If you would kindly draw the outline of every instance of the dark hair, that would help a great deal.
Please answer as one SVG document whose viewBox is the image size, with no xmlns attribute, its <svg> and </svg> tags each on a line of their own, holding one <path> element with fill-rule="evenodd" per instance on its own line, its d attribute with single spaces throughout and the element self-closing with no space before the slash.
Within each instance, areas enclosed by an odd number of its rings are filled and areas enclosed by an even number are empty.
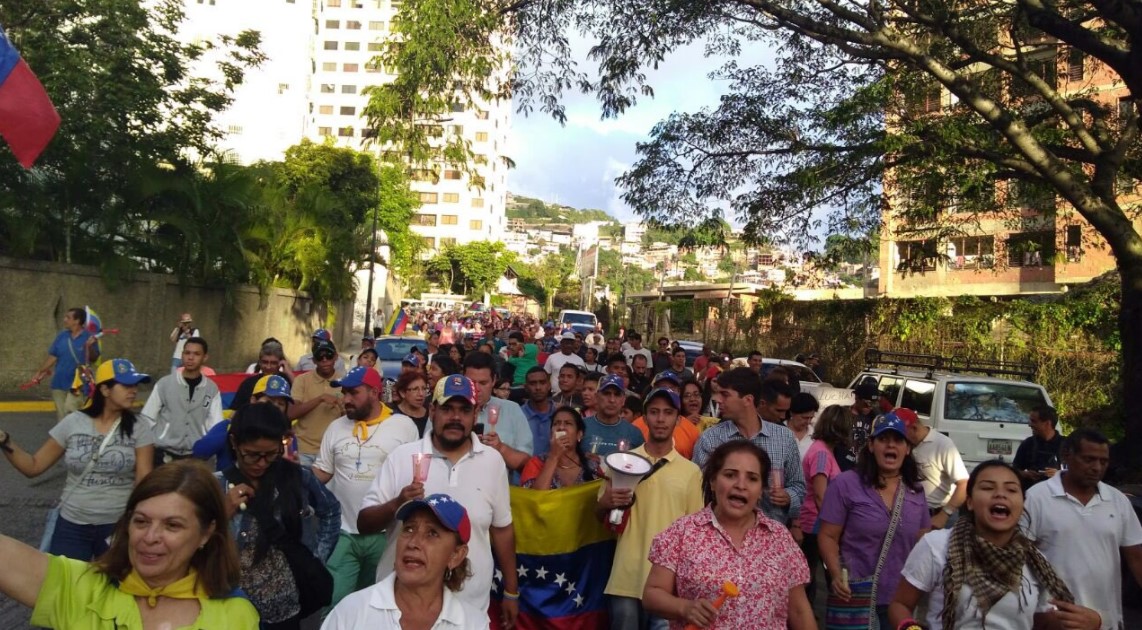
<svg viewBox="0 0 1142 630">
<path fill-rule="evenodd" d="M 302 496 L 302 473 L 299 465 L 279 456 L 273 463 L 268 466 L 259 483 L 258 491 L 249 505 L 250 513 L 257 518 L 259 529 L 258 538 L 255 542 L 255 562 L 263 560 L 273 541 L 278 540 L 284 535 L 293 540 L 301 541 L 303 533 L 302 511 L 306 503 Z M 235 412 L 230 429 L 231 440 L 229 446 L 236 462 L 240 460 L 236 446 L 261 439 L 273 440 L 280 445 L 292 426 L 284 413 L 275 406 L 266 404 L 251 404 Z"/>
<path fill-rule="evenodd" d="M 82 409 L 80 411 L 92 418 L 98 418 L 103 412 L 106 405 L 106 398 L 101 389 L 102 385 L 114 386 L 116 381 L 107 381 L 98 385 L 94 386 L 92 396 L 88 405 Z M 133 411 L 129 409 L 123 409 L 120 414 L 119 432 L 125 438 L 130 438 L 133 434 L 133 428 L 136 422 L 137 417 Z"/>
<path fill-rule="evenodd" d="M 995 468 L 1003 468 L 1011 472 L 1020 489 L 1020 495 L 1025 497 L 1025 491 L 1022 483 L 1021 478 L 1016 470 L 1010 463 L 997 459 L 993 459 L 982 462 L 975 467 L 969 475 L 967 482 L 967 496 L 970 496 L 976 484 L 981 473 L 988 469 Z M 964 516 L 970 513 L 967 507 L 967 501 L 960 507 L 961 515 Z"/>
<path fill-rule="evenodd" d="M 708 505 L 715 505 L 717 501 L 712 488 L 713 482 L 730 455 L 740 452 L 752 454 L 757 458 L 760 464 L 761 479 L 764 486 L 768 478 L 772 463 L 767 453 L 751 441 L 743 439 L 735 439 L 719 445 L 711 454 L 702 471 L 702 487 L 704 502 Z"/>
<path fill-rule="evenodd" d="M 756 405 L 761 396 L 761 381 L 758 375 L 747 367 L 737 367 L 722 372 L 716 379 L 719 386 L 725 389 L 730 389 L 736 392 L 740 397 L 752 396 Z"/>
<path fill-rule="evenodd" d="M 438 352 L 437 354 L 433 355 L 431 363 L 436 365 L 442 372 L 445 376 L 457 374 L 461 372 L 459 365 L 445 352 Z"/>
<path fill-rule="evenodd" d="M 662 344 L 660 343 L 666 341 L 669 345 L 670 341 L 667 337 L 663 336 L 657 339 L 657 343 Z"/>
<path fill-rule="evenodd" d="M 620 352 L 616 352 L 607 356 L 606 362 L 606 366 L 609 367 L 615 363 L 621 363 L 626 365 L 627 363 L 625 356 Z"/>
<path fill-rule="evenodd" d="M 815 412 L 820 409 L 820 405 L 816 398 L 810 394 L 805 392 L 801 392 L 792 397 L 790 409 L 790 414 L 799 414 L 811 411 Z"/>
<path fill-rule="evenodd" d="M 198 336 L 188 338 L 185 342 L 184 345 L 193 343 L 201 346 L 204 354 L 208 354 L 208 346 L 207 342 L 203 337 Z"/>
<path fill-rule="evenodd" d="M 1063 450 L 1064 454 L 1073 454 L 1081 451 L 1081 442 L 1085 441 L 1097 445 L 1109 444 L 1109 440 L 1100 432 L 1092 428 L 1085 427 L 1076 429 L 1069 434 L 1063 445 Z"/>
<path fill-rule="evenodd" d="M 525 337 L 523 333 L 519 331 L 514 331 L 508 334 L 508 340 L 515 340 L 521 343 L 525 343 L 526 341 Z"/>
<path fill-rule="evenodd" d="M 599 352 L 594 347 L 588 346 L 584 352 L 585 358 L 592 353 L 596 354 L 595 355 L 595 362 L 597 362 Z"/>
<path fill-rule="evenodd" d="M 682 381 L 680 389 L 680 396 L 685 394 L 685 391 L 688 386 L 693 386 L 698 388 L 699 394 L 704 396 L 703 388 L 701 384 L 696 381 L 697 380 L 691 378 L 687 378 Z M 700 411 L 701 413 L 701 406 Z"/>
<path fill-rule="evenodd" d="M 576 451 L 583 474 L 583 481 L 586 482 L 596 479 L 595 474 L 591 466 L 581 440 L 576 446 Z M 553 422 L 557 414 L 564 413 L 571 413 L 578 431 L 582 433 L 586 433 L 586 424 L 580 412 L 573 407 L 567 406 L 563 406 L 556 409 L 551 416 Z"/>
<path fill-rule="evenodd" d="M 372 354 L 374 357 L 379 359 L 379 356 L 375 349 L 371 348 L 367 348 L 362 350 L 359 354 L 359 356 L 364 356 L 367 354 Z"/>
<path fill-rule="evenodd" d="M 852 416 L 850 410 L 847 406 L 833 404 L 825 408 L 817 419 L 811 439 L 822 441 L 834 448 L 841 446 L 847 448 L 849 444 L 851 433 L 851 422 Z"/>
<path fill-rule="evenodd" d="M 488 370 L 493 377 L 496 375 L 495 362 L 494 357 L 486 353 L 478 352 L 472 352 L 464 355 L 462 362 L 463 370 L 474 369 L 480 370 L 484 369 Z"/>
<path fill-rule="evenodd" d="M 564 370 L 569 369 L 575 371 L 577 375 L 580 370 L 579 366 L 575 364 L 571 363 L 566 363 L 559 367 L 561 368 L 558 370 L 561 372 Z"/>
<path fill-rule="evenodd" d="M 676 347 L 671 351 L 671 355 L 672 357 L 678 354 L 679 353 L 683 353 L 685 356 L 685 349 L 681 347 Z"/>
<path fill-rule="evenodd" d="M 596 382 L 600 381 L 604 374 L 598 371 L 592 371 L 587 373 L 584 377 L 584 382 Z"/>
<path fill-rule="evenodd" d="M 547 373 L 544 367 L 538 365 L 528 369 L 525 375 L 525 380 L 526 382 L 526 377 L 531 375 L 535 373 L 542 373 L 547 379 L 548 377 Z"/>
<path fill-rule="evenodd" d="M 86 310 L 82 308 L 70 308 L 67 312 L 71 314 L 72 318 L 78 321 L 81 326 L 86 324 Z"/>
<path fill-rule="evenodd" d="M 642 336 L 637 332 L 632 330 L 628 332 L 626 336 L 628 341 L 642 341 Z"/>
<path fill-rule="evenodd" d="M 759 402 L 763 400 L 770 404 L 776 403 L 779 397 L 793 398 L 793 394 L 785 383 L 778 381 L 771 381 L 767 380 L 762 382 L 759 388 L 759 394 L 754 402 Z"/>
<path fill-rule="evenodd" d="M 407 370 L 401 373 L 396 380 L 394 386 L 395 391 L 402 394 L 406 391 L 417 381 L 423 381 L 427 384 L 427 376 L 420 370 L 411 371 Z"/>
<path fill-rule="evenodd" d="M 626 395 L 624 402 L 624 408 L 633 412 L 636 417 L 643 415 L 643 401 L 638 395 Z"/>
<path fill-rule="evenodd" d="M 764 354 L 757 350 L 753 350 L 748 354 L 747 359 L 751 359 L 756 356 L 764 358 Z"/>
<path fill-rule="evenodd" d="M 868 443 L 859 452 L 855 469 L 859 474 L 862 484 L 875 488 L 884 488 L 885 486 L 880 479 L 879 468 L 875 458 L 870 449 L 873 440 L 878 439 L 870 436 Z M 923 491 L 920 482 L 918 466 L 914 456 L 909 452 L 904 457 L 901 469 L 901 478 L 908 488 L 917 491 Z M 906 438 L 900 437 L 907 443 Z"/>
<path fill-rule="evenodd" d="M 647 360 L 646 355 L 640 352 L 635 354 L 631 358 L 631 363 L 633 367 L 633 364 L 641 359 L 642 362 L 649 365 L 649 361 Z"/>
<path fill-rule="evenodd" d="M 1048 405 L 1041 405 L 1032 409 L 1032 412 L 1036 413 L 1041 420 L 1049 421 L 1052 427 L 1057 427 L 1058 417 L 1056 409 Z"/>
<path fill-rule="evenodd" d="M 501 378 L 497 378 L 494 384 L 493 389 L 498 389 L 502 386 L 506 386 L 511 388 L 513 383 L 512 379 L 499 377 Z"/>
<path fill-rule="evenodd" d="M 203 548 L 196 551 L 190 560 L 190 564 L 198 573 L 200 582 L 210 598 L 221 598 L 232 594 L 239 584 L 240 565 L 236 549 L 231 539 L 229 523 L 219 483 L 206 465 L 198 460 L 187 459 L 177 461 L 158 467 L 143 479 L 131 492 L 124 512 L 116 524 L 108 550 L 93 563 L 96 570 L 116 580 L 124 580 L 132 569 L 129 558 L 129 523 L 137 506 L 143 501 L 165 494 L 176 493 L 193 503 L 200 526 L 205 529 L 214 526 L 214 531 Z"/>
</svg>

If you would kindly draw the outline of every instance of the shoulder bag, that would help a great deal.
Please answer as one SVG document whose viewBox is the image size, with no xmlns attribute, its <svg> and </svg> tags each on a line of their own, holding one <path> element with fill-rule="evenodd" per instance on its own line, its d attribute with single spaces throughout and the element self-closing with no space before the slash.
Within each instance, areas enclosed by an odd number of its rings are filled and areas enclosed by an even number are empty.
<svg viewBox="0 0 1142 630">
<path fill-rule="evenodd" d="M 56 504 L 47 513 L 45 525 L 39 548 L 41 552 L 47 553 L 51 547 L 51 543 L 60 513 L 61 506 L 72 494 L 78 488 L 85 477 L 90 474 L 96 461 L 101 457 L 106 447 L 113 438 L 114 432 L 119 428 L 120 420 L 116 420 L 104 437 L 96 454 L 89 461 L 77 480 L 75 485 L 67 489 Z"/>
</svg>

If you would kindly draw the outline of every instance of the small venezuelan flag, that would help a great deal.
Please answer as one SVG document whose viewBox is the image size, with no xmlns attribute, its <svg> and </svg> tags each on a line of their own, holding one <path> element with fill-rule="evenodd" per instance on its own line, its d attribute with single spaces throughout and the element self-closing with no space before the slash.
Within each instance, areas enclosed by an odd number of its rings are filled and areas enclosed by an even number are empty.
<svg viewBox="0 0 1142 630">
<path fill-rule="evenodd" d="M 403 334 L 408 324 L 408 315 L 403 307 L 395 311 L 391 317 L 386 327 L 387 334 L 396 335 Z"/>
<path fill-rule="evenodd" d="M 596 499 L 602 480 L 567 488 L 543 491 L 511 487 L 511 504 L 515 534 L 517 573 L 520 591 L 518 628 L 522 630 L 593 630 L 609 626 L 604 590 L 611 570 L 615 547 L 615 537 L 595 517 Z M 489 612 L 492 628 L 500 628 L 500 605 L 503 589 L 498 578 L 493 585 L 492 599 Z"/>
</svg>

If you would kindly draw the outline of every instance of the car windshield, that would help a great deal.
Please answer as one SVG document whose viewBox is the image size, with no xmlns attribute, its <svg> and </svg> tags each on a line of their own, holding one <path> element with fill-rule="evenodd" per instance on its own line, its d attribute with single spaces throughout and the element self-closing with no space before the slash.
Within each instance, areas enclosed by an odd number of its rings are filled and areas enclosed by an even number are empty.
<svg viewBox="0 0 1142 630">
<path fill-rule="evenodd" d="M 947 382 L 946 387 L 944 418 L 950 420 L 959 420 L 1027 424 L 1030 412 L 1036 407 L 1047 405 L 1041 388 L 1014 383 L 966 382 Z"/>
<path fill-rule="evenodd" d="M 594 327 L 597 318 L 591 313 L 578 313 L 564 312 L 561 316 L 561 321 L 565 323 L 580 324 L 586 324 Z"/>
<path fill-rule="evenodd" d="M 763 373 L 768 374 L 769 371 L 776 367 L 780 366 L 794 376 L 801 382 L 820 383 L 820 380 L 813 371 L 805 366 L 790 364 L 781 364 L 766 362 L 763 365 Z"/>
<path fill-rule="evenodd" d="M 375 344 L 375 349 L 378 355 L 378 359 L 382 361 L 399 361 L 412 351 L 413 347 L 422 346 L 421 340 L 414 338 L 407 339 L 378 339 Z"/>
</svg>

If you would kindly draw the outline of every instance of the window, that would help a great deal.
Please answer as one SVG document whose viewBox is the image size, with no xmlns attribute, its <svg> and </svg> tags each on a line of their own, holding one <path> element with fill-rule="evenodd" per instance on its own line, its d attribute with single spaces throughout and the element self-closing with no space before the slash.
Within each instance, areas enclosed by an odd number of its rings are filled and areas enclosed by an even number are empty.
<svg viewBox="0 0 1142 630">
<path fill-rule="evenodd" d="M 435 172 L 430 169 L 414 169 L 411 173 L 411 177 L 413 181 L 437 183 L 437 178 Z"/>
<path fill-rule="evenodd" d="M 350 20 L 346 22 L 346 30 L 360 30 L 362 27 L 362 22 L 355 20 Z"/>
<path fill-rule="evenodd" d="M 1039 77 L 1051 87 L 1057 87 L 1057 65 L 1055 57 L 1051 56 L 1028 60 L 1026 64 L 1028 70 Z M 1010 93 L 1013 98 L 1021 98 L 1026 101 L 1033 101 L 1042 99 L 1041 94 L 1028 83 L 1018 78 L 1012 78 Z"/>
<path fill-rule="evenodd" d="M 930 416 L 935 388 L 935 383 L 928 381 L 922 381 L 909 379 L 905 383 L 899 406 L 906 408 L 911 409 L 921 416 Z"/>
<path fill-rule="evenodd" d="M 1007 244 L 1008 265 L 1014 267 L 1033 267 L 1051 265 L 1054 256 L 1055 236 L 1052 231 L 1042 231 L 1040 232 L 1013 233 L 1008 236 Z"/>
<path fill-rule="evenodd" d="M 459 193 L 443 193 L 443 203 L 459 203 Z"/>
<path fill-rule="evenodd" d="M 341 94 L 357 94 L 357 85 L 352 85 L 347 84 L 341 86 Z"/>
<path fill-rule="evenodd" d="M 440 240 L 440 244 L 441 248 L 453 246 L 457 245 L 457 239 L 452 237 L 442 237 Z"/>
<path fill-rule="evenodd" d="M 1119 124 L 1120 129 L 1125 127 L 1126 123 L 1134 111 L 1134 102 L 1126 98 L 1120 98 L 1118 101 L 1117 111 Z"/>
<path fill-rule="evenodd" d="M 485 110 L 476 110 L 476 118 L 479 120 L 488 120 L 490 114 Z"/>
<path fill-rule="evenodd" d="M 323 46 L 324 50 L 331 51 L 335 51 L 339 49 L 339 42 L 330 40 L 325 40 Z"/>
<path fill-rule="evenodd" d="M 332 135 L 332 127 L 318 127 L 318 135 L 321 137 L 327 137 Z"/>
<path fill-rule="evenodd" d="M 370 42 L 367 46 L 367 50 L 371 52 L 384 52 L 384 42 Z"/>
<path fill-rule="evenodd" d="M 227 130 L 228 134 L 235 135 L 241 135 L 243 131 L 242 126 L 238 125 L 229 125 Z"/>
<path fill-rule="evenodd" d="M 906 105 L 909 113 L 916 114 L 939 112 L 942 106 L 942 93 L 940 85 L 922 85 L 907 96 Z"/>
<path fill-rule="evenodd" d="M 337 8 L 341 7 L 341 0 L 326 0 L 326 6 L 330 8 Z"/>
<path fill-rule="evenodd" d="M 363 128 L 361 131 L 361 138 L 377 138 L 377 130 L 374 128 Z"/>
<path fill-rule="evenodd" d="M 469 225 L 470 230 L 483 230 L 483 224 L 482 220 L 470 220 Z"/>
<path fill-rule="evenodd" d="M 278 83 L 278 94 L 280 95 L 284 94 L 288 92 L 290 87 L 288 83 Z"/>
<path fill-rule="evenodd" d="M 473 162 L 478 165 L 488 165 L 488 159 L 486 155 L 482 154 L 474 154 L 473 158 Z"/>
<path fill-rule="evenodd" d="M 882 376 L 879 382 L 879 388 L 883 395 L 889 399 L 895 408 L 903 383 L 903 379 L 898 377 Z"/>
<path fill-rule="evenodd" d="M 1075 225 L 1067 225 L 1065 229 L 1065 241 L 1066 260 L 1069 262 L 1078 262 L 1082 257 L 1082 230 L 1081 225 L 1073 224 Z"/>
<path fill-rule="evenodd" d="M 346 115 L 350 116 L 355 115 L 355 106 L 341 106 L 339 110 L 339 115 Z"/>
<path fill-rule="evenodd" d="M 992 268 L 994 264 L 994 236 L 984 236 L 962 237 L 950 239 L 948 247 L 948 254 L 952 269 L 985 269 Z"/>
<path fill-rule="evenodd" d="M 319 114 L 324 115 L 332 115 L 334 110 L 333 105 L 319 105 Z"/>
<path fill-rule="evenodd" d="M 1053 209 L 1055 204 L 1055 194 L 1053 189 L 1047 185 L 1039 182 L 1032 182 L 1015 180 L 1011 184 L 1014 188 L 1014 200 L 1016 205 L 1043 211 Z"/>
<path fill-rule="evenodd" d="M 418 195 L 419 201 L 423 204 L 434 204 L 438 203 L 438 194 L 434 192 L 419 192 Z"/>
<path fill-rule="evenodd" d="M 353 137 L 354 131 L 352 127 L 342 127 L 338 129 L 338 137 Z"/>
<path fill-rule="evenodd" d="M 335 72 L 337 68 L 336 62 L 322 62 L 322 70 L 328 72 Z"/>
<path fill-rule="evenodd" d="M 320 92 L 323 93 L 330 94 L 335 93 L 335 84 L 331 84 L 323 83 L 320 88 Z"/>
<path fill-rule="evenodd" d="M 355 73 L 359 71 L 359 65 L 356 63 L 345 63 L 342 67 L 343 72 L 350 73 Z"/>
<path fill-rule="evenodd" d="M 340 29 L 340 20 L 325 20 L 325 28 L 331 30 Z"/>
<path fill-rule="evenodd" d="M 349 51 L 360 51 L 360 42 L 345 42 L 344 50 Z"/>
<path fill-rule="evenodd" d="M 458 225 L 458 215 L 441 215 L 441 225 Z"/>
<path fill-rule="evenodd" d="M 374 31 L 385 31 L 385 22 L 381 21 L 369 21 L 369 27 L 368 25 L 369 30 Z"/>
<path fill-rule="evenodd" d="M 936 244 L 934 240 L 924 240 L 922 241 L 900 241 L 896 243 L 899 259 L 898 271 L 905 271 L 918 272 L 935 270 L 937 261 Z"/>
<path fill-rule="evenodd" d="M 443 171 L 443 178 L 446 180 L 458 180 L 462 179 L 462 172 L 458 170 L 452 169 L 448 169 Z"/>
<path fill-rule="evenodd" d="M 1028 424 L 1029 414 L 1035 408 L 1046 404 L 1042 391 L 1036 387 L 1011 383 L 971 382 L 948 382 L 945 386 L 944 419 L 1019 424 Z"/>
<path fill-rule="evenodd" d="M 480 142 L 487 142 L 489 138 L 488 132 L 476 132 L 475 137 L 475 141 Z"/>
<path fill-rule="evenodd" d="M 424 236 L 426 237 L 422 237 L 425 245 L 426 249 L 430 250 L 434 250 L 436 248 L 435 239 L 432 237 Z"/>
<path fill-rule="evenodd" d="M 471 199 L 471 208 L 484 208 L 484 199 L 479 197 Z"/>
<path fill-rule="evenodd" d="M 378 61 L 372 61 L 365 64 L 365 68 L 367 73 L 379 73 L 383 72 L 383 65 Z"/>
<path fill-rule="evenodd" d="M 414 225 L 430 227 L 435 227 L 437 224 L 437 215 L 429 214 L 418 214 L 414 216 Z"/>
<path fill-rule="evenodd" d="M 1076 82 L 1082 81 L 1084 76 L 1084 54 L 1079 48 L 1071 48 L 1068 55 L 1067 68 L 1067 76 L 1069 81 Z"/>
</svg>

